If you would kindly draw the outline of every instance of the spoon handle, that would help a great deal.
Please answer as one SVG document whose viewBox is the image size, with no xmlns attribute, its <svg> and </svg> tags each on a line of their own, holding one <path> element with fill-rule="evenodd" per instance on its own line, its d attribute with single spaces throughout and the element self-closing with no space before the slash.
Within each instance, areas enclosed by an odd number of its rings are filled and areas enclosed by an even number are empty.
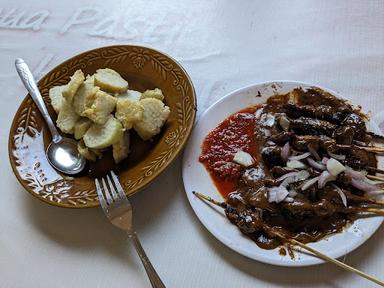
<svg viewBox="0 0 384 288">
<path fill-rule="evenodd" d="M 52 141 L 55 143 L 59 142 L 62 138 L 58 132 L 55 125 L 50 117 L 42 96 L 38 88 L 35 80 L 28 66 L 23 59 L 17 58 L 15 61 L 15 66 L 21 80 L 40 111 L 46 122 L 51 133 L 52 137 Z"/>
</svg>

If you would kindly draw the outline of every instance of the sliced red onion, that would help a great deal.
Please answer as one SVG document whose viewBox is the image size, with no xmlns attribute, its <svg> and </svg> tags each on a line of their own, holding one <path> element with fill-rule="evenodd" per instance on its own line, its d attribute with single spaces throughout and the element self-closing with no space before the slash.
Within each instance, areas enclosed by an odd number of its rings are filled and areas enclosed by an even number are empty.
<svg viewBox="0 0 384 288">
<path fill-rule="evenodd" d="M 284 131 L 288 131 L 289 129 L 290 122 L 288 118 L 285 115 L 281 115 L 279 118 L 279 124 Z"/>
<path fill-rule="evenodd" d="M 254 158 L 249 153 L 239 150 L 241 151 L 237 151 L 234 156 L 233 161 L 234 162 L 241 165 L 245 167 L 248 167 L 254 164 L 255 162 Z"/>
<path fill-rule="evenodd" d="M 342 189 L 337 186 L 338 185 L 332 184 L 331 184 L 335 189 L 339 195 L 345 207 L 347 207 L 347 198 L 345 194 L 342 190 Z"/>
<path fill-rule="evenodd" d="M 346 170 L 346 167 L 343 165 L 337 160 L 333 158 L 332 158 L 328 160 L 326 165 L 327 169 L 331 175 L 336 176 L 342 172 Z"/>
<path fill-rule="evenodd" d="M 345 173 L 353 178 L 358 180 L 362 180 L 365 179 L 366 175 L 367 175 L 367 171 L 363 170 L 359 171 L 354 170 L 351 168 L 347 166 L 346 167 Z"/>
<path fill-rule="evenodd" d="M 306 158 L 310 156 L 312 154 L 309 152 L 308 152 L 295 156 L 293 156 L 289 157 L 289 160 L 301 160 Z"/>
<path fill-rule="evenodd" d="M 315 149 L 310 145 L 307 146 L 307 147 L 310 153 L 314 156 L 317 161 L 320 161 L 321 159 L 319 155 Z"/>
<path fill-rule="evenodd" d="M 261 115 L 263 112 L 263 108 L 258 109 L 255 113 L 256 114 L 254 114 L 256 119 L 259 119 Z"/>
<path fill-rule="evenodd" d="M 362 180 L 359 180 L 352 178 L 351 183 L 352 186 L 360 190 L 365 192 L 369 192 L 378 190 L 376 186 L 371 184 L 369 184 Z"/>
<path fill-rule="evenodd" d="M 272 187 L 268 189 L 268 201 L 269 203 L 276 202 L 274 203 L 279 203 L 285 199 L 289 193 L 287 189 L 286 188 L 281 186 L 276 186 L 278 187 Z"/>
<path fill-rule="evenodd" d="M 318 186 L 320 189 L 325 187 L 325 186 L 328 182 L 336 180 L 336 176 L 331 175 L 328 171 L 323 171 L 319 177 L 318 184 Z"/>
<path fill-rule="evenodd" d="M 287 161 L 290 153 L 290 146 L 288 141 L 286 144 L 285 142 L 285 144 L 281 150 L 281 157 L 285 163 Z"/>
<path fill-rule="evenodd" d="M 360 146 L 368 146 L 365 142 L 356 140 L 353 140 L 354 143 Z"/>
<path fill-rule="evenodd" d="M 288 160 L 286 165 L 288 168 L 301 169 L 306 169 L 307 167 L 307 165 L 306 165 L 302 162 L 298 160 Z"/>
<path fill-rule="evenodd" d="M 289 203 L 290 203 L 294 202 L 294 198 L 288 196 L 282 201 Z"/>
<path fill-rule="evenodd" d="M 307 171 L 303 170 L 304 171 L 299 171 L 296 176 L 296 182 L 298 181 L 302 181 L 308 179 L 310 175 L 311 174 Z"/>
<path fill-rule="evenodd" d="M 384 194 L 384 190 L 380 189 L 376 190 L 374 190 L 372 191 L 366 192 L 366 196 L 370 198 L 373 197 L 371 198 L 375 198 L 380 195 Z"/>
<path fill-rule="evenodd" d="M 323 157 L 321 161 L 322 164 L 326 165 L 329 159 L 330 158 L 324 157 Z"/>
<path fill-rule="evenodd" d="M 239 192 L 235 191 L 231 192 L 228 195 L 229 198 L 234 199 L 244 204 L 246 204 L 245 200 L 244 199 Z"/>
<path fill-rule="evenodd" d="M 263 126 L 272 127 L 275 125 L 275 118 L 272 114 L 266 113 L 268 114 L 262 114 L 260 120 L 260 121 Z"/>
<path fill-rule="evenodd" d="M 283 175 L 276 179 L 278 181 L 283 181 L 285 179 L 289 177 L 296 176 L 298 172 L 296 171 L 292 172 L 290 172 Z"/>
<path fill-rule="evenodd" d="M 326 170 L 326 166 L 324 164 L 317 162 L 311 158 L 307 158 L 307 161 L 310 166 L 317 170 L 324 171 L 322 170 Z"/>
<path fill-rule="evenodd" d="M 313 185 L 319 180 L 319 176 L 317 177 L 315 177 L 307 181 L 301 186 L 301 190 L 304 191 Z"/>
<path fill-rule="evenodd" d="M 294 190 L 289 190 L 289 192 L 288 196 L 291 197 L 295 197 L 299 194 Z"/>
<path fill-rule="evenodd" d="M 266 137 L 270 137 L 272 134 L 270 130 L 266 129 L 264 129 L 264 134 Z"/>
<path fill-rule="evenodd" d="M 285 187 L 292 183 L 293 183 L 305 180 L 309 178 L 310 176 L 309 172 L 305 170 L 303 170 L 296 173 L 296 174 L 286 178 L 284 180 L 280 185 Z"/>
<path fill-rule="evenodd" d="M 331 152 L 328 150 L 327 151 L 327 152 L 329 155 L 331 157 L 338 160 L 343 161 L 347 158 L 346 157 L 345 155 L 335 154 Z"/>
</svg>

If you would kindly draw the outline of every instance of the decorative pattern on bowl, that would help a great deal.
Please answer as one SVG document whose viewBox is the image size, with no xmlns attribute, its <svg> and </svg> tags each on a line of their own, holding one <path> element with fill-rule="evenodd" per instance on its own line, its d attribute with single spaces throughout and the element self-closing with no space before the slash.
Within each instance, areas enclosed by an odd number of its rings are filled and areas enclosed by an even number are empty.
<svg viewBox="0 0 384 288">
<path fill-rule="evenodd" d="M 82 69 L 86 75 L 93 73 L 98 69 L 108 67 L 114 69 L 127 79 L 133 89 L 143 90 L 158 87 L 162 89 L 166 97 L 166 104 L 171 108 L 171 113 L 161 137 L 144 159 L 131 168 L 120 172 L 119 176 L 128 196 L 141 190 L 160 174 L 176 157 L 184 146 L 191 132 L 196 114 L 196 98 L 192 82 L 185 71 L 175 60 L 164 54 L 150 48 L 126 45 L 99 48 L 83 53 L 68 60 L 56 67 L 40 80 L 38 85 L 45 102 L 52 117 L 56 118 L 48 96 L 49 89 L 54 86 L 66 84 L 73 73 L 78 69 Z M 9 137 L 9 157 L 14 172 L 19 181 L 27 191 L 47 203 L 59 206 L 77 208 L 93 207 L 99 205 L 93 179 L 86 176 L 74 177 L 65 176 L 51 167 L 46 159 L 45 150 L 50 140 L 50 134 L 36 106 L 28 95 L 21 104 L 14 118 Z"/>
</svg>

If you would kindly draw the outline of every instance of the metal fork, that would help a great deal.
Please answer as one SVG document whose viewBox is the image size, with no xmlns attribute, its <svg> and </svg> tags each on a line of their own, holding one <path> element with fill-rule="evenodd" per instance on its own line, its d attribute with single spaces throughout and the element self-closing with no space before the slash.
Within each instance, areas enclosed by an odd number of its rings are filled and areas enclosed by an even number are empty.
<svg viewBox="0 0 384 288">
<path fill-rule="evenodd" d="M 129 239 L 133 242 L 136 251 L 139 256 L 146 271 L 148 277 L 153 287 L 160 288 L 165 286 L 152 265 L 140 243 L 136 233 L 133 228 L 132 211 L 132 207 L 115 173 L 111 171 L 111 177 L 108 175 L 102 178 L 101 181 L 103 189 L 101 187 L 98 179 L 95 179 L 95 183 L 100 203 L 105 214 L 112 224 L 122 230 L 126 231 Z"/>
</svg>

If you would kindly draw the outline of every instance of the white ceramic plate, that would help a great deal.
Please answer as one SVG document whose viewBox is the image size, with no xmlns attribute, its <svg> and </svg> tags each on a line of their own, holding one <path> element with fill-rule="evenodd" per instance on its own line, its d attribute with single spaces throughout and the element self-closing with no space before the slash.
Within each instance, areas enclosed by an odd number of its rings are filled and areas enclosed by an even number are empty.
<svg viewBox="0 0 384 288">
<path fill-rule="evenodd" d="M 308 266 L 323 263 L 323 260 L 307 254 L 294 252 L 296 256 L 294 260 L 287 256 L 279 256 L 278 249 L 270 250 L 261 249 L 252 241 L 241 233 L 236 226 L 231 224 L 219 208 L 211 207 L 193 195 L 191 191 L 200 191 L 216 199 L 222 199 L 204 166 L 198 160 L 201 150 L 201 146 L 206 135 L 228 116 L 244 108 L 265 102 L 268 97 L 274 94 L 284 94 L 297 87 L 306 88 L 316 86 L 307 83 L 288 81 L 274 81 L 249 86 L 235 91 L 227 95 L 214 104 L 201 116 L 192 133 L 184 154 L 183 163 L 183 177 L 186 194 L 191 205 L 197 216 L 205 227 L 219 240 L 232 249 L 245 256 L 266 263 L 283 266 Z M 383 217 L 373 217 L 375 218 L 360 219 L 343 232 L 332 236 L 318 242 L 308 245 L 323 252 L 332 257 L 338 258 L 350 252 L 361 245 L 376 231 L 383 221 Z M 376 124 L 370 123 L 372 132 L 381 133 Z M 333 91 L 317 86 L 322 89 L 340 98 L 345 98 Z M 383 157 L 379 158 L 379 166 L 383 167 Z M 257 97 L 259 91 L 261 96 Z"/>
</svg>

